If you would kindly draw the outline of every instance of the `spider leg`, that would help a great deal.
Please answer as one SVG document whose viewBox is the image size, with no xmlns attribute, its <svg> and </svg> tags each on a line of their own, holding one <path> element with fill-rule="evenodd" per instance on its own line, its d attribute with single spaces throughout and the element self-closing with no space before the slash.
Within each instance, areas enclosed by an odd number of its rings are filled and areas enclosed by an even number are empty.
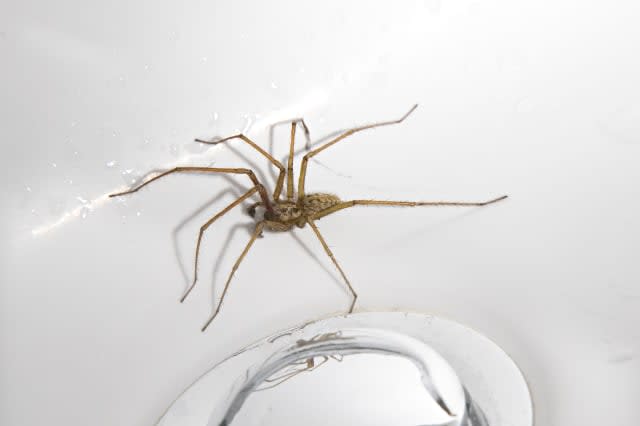
<svg viewBox="0 0 640 426">
<path fill-rule="evenodd" d="M 328 215 L 344 209 L 359 205 L 397 206 L 407 207 L 430 206 L 485 206 L 505 199 L 509 196 L 505 195 L 491 200 L 480 202 L 458 202 L 442 201 L 424 202 L 402 201 L 367 200 L 353 200 L 340 203 L 319 212 L 312 216 L 313 221 Z"/>
<path fill-rule="evenodd" d="M 286 371 L 285 373 L 275 377 L 273 376 L 264 380 L 266 382 L 271 383 L 275 382 L 292 374 L 296 374 L 300 372 L 309 370 L 315 367 L 315 358 L 309 358 L 301 361 L 296 361 L 290 364 L 280 371 Z M 296 369 L 300 366 L 305 366 L 302 370 Z M 326 356 L 322 356 L 322 358 L 326 358 Z M 288 368 L 292 366 L 294 368 Z"/>
<path fill-rule="evenodd" d="M 377 127 L 401 123 L 405 119 L 419 106 L 416 104 L 404 115 L 399 119 L 391 121 L 380 122 L 358 127 L 345 131 L 335 138 L 315 149 L 309 152 L 304 156 L 301 164 L 299 181 L 298 186 L 298 200 L 302 200 L 304 197 L 304 189 L 307 166 L 309 159 L 326 149 L 338 142 L 357 132 Z"/>
<path fill-rule="evenodd" d="M 192 283 L 180 300 L 181 304 L 183 302 L 195 286 L 198 276 L 198 268 L 199 252 L 202 238 L 204 233 L 211 224 L 232 209 L 257 192 L 258 188 L 254 187 L 223 209 L 201 226 L 198 237 L 195 251 L 194 272 L 194 277 Z"/>
<path fill-rule="evenodd" d="M 274 383 L 270 385 L 259 389 L 261 391 L 268 390 L 280 385 L 285 382 L 291 379 L 301 373 L 306 372 L 310 372 L 316 369 L 324 364 L 329 360 L 329 356 L 322 356 L 322 359 L 317 365 L 312 357 L 306 360 L 306 367 L 302 369 L 293 371 L 289 373 L 280 376 L 273 379 L 266 379 L 265 382 Z"/>
<path fill-rule="evenodd" d="M 273 197 L 276 201 L 279 197 L 283 186 L 285 174 L 285 168 L 281 163 L 251 140 L 243 134 L 237 134 L 219 140 L 211 141 L 207 141 L 200 139 L 195 139 L 196 142 L 215 145 L 234 139 L 240 139 L 249 145 L 265 157 L 269 161 L 280 170 Z"/>
<path fill-rule="evenodd" d="M 252 246 L 257 237 L 261 234 L 264 227 L 264 222 L 258 222 L 252 235 L 249 241 L 245 247 L 243 251 L 235 263 L 230 274 L 229 275 L 224 287 L 223 291 L 215 311 L 205 324 L 202 329 L 204 332 L 206 329 L 218 314 L 222 306 L 223 302 L 228 290 L 230 283 L 234 275 L 240 264 Z"/>
<path fill-rule="evenodd" d="M 294 118 L 292 119 L 283 120 L 272 123 L 269 127 L 269 152 L 273 153 L 274 143 L 274 132 L 275 128 L 281 125 L 286 124 L 292 124 L 290 125 L 298 124 L 302 127 L 305 135 L 306 141 L 306 147 L 309 147 L 311 143 L 309 129 L 305 122 L 303 118 Z M 286 162 L 284 156 L 281 160 L 282 163 Z M 275 180 L 275 175 L 271 174 L 274 178 Z M 284 180 L 284 174 L 282 178 Z"/>
<path fill-rule="evenodd" d="M 296 127 L 296 122 L 291 122 L 290 146 L 287 164 L 287 191 L 286 195 L 288 201 L 293 199 L 293 164 L 294 150 Z"/>
<path fill-rule="evenodd" d="M 110 194 L 109 197 L 115 197 L 130 194 L 136 192 L 145 186 L 157 180 L 170 174 L 182 172 L 211 173 L 245 174 L 249 177 L 253 184 L 257 189 L 264 204 L 266 209 L 270 211 L 273 210 L 267 194 L 263 185 L 258 180 L 252 170 L 241 168 L 224 168 L 202 167 L 177 167 L 161 173 L 132 189 L 118 193 Z"/>
<path fill-rule="evenodd" d="M 342 277 L 347 285 L 350 292 L 352 296 L 352 301 L 348 313 L 353 312 L 354 306 L 356 302 L 358 296 L 346 276 L 327 244 L 321 234 L 318 228 L 314 222 L 312 218 L 307 218 L 307 222 L 311 227 L 322 245 L 325 251 L 332 261 L 340 273 Z"/>
<path fill-rule="evenodd" d="M 293 200 L 294 194 L 294 179 L 293 162 L 295 153 L 294 152 L 296 126 L 299 122 L 303 128 L 305 135 L 306 140 L 305 149 L 308 151 L 310 147 L 310 143 L 309 130 L 304 120 L 300 118 L 301 119 L 296 119 L 291 122 L 291 127 L 290 146 L 287 164 L 287 200 Z"/>
</svg>

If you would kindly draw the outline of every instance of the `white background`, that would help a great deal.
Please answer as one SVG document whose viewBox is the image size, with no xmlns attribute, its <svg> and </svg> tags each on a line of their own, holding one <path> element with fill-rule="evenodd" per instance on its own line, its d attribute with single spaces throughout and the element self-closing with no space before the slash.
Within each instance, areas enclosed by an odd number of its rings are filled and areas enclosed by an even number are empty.
<svg viewBox="0 0 640 426">
<path fill-rule="evenodd" d="M 309 228 L 259 239 L 238 271 L 222 313 L 204 335 L 199 329 L 213 309 L 212 289 L 219 290 L 248 237 L 249 218 L 239 209 L 225 216 L 205 235 L 199 285 L 183 305 L 177 303 L 192 274 L 193 249 L 199 225 L 232 200 L 246 180 L 204 176 L 170 177 L 120 202 L 104 198 L 148 171 L 180 164 L 240 167 L 248 164 L 232 150 L 251 159 L 272 188 L 272 175 L 266 161 L 238 144 L 206 148 L 191 142 L 194 137 L 224 136 L 243 130 L 266 148 L 270 123 L 303 115 L 316 140 L 338 129 L 401 116 L 415 102 L 421 107 L 403 124 L 359 134 L 320 154 L 310 167 L 307 189 L 337 193 L 343 198 L 480 200 L 509 193 L 510 200 L 481 210 L 353 208 L 320 221 L 321 230 L 360 295 L 358 309 L 422 311 L 446 316 L 483 332 L 511 354 L 531 384 L 538 425 L 636 424 L 634 409 L 640 395 L 640 274 L 637 263 L 640 251 L 640 77 L 640 6 L 634 1 L 415 1 L 393 6 L 391 2 L 110 2 L 62 1 L 1 2 L 0 7 L 2 190 L 0 329 L 0 423 L 4 425 L 151 425 L 180 391 L 215 362 L 260 336 L 348 307 L 349 300 L 338 277 Z M 287 152 L 287 129 L 280 126 L 273 135 L 278 159 Z"/>
</svg>

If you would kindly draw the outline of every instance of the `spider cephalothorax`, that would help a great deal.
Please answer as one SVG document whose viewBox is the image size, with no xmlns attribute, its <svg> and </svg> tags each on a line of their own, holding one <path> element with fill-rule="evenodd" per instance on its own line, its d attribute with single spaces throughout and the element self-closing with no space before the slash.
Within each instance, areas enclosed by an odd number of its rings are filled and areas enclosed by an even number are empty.
<svg viewBox="0 0 640 426">
<path fill-rule="evenodd" d="M 243 134 L 236 135 L 215 141 L 195 140 L 202 143 L 219 144 L 234 139 L 240 139 L 262 155 L 280 170 L 273 195 L 271 199 L 252 170 L 241 168 L 179 167 L 163 172 L 130 190 L 109 195 L 113 197 L 133 193 L 150 183 L 167 175 L 178 172 L 220 173 L 246 175 L 251 181 L 253 185 L 249 190 L 214 216 L 201 226 L 196 245 L 193 282 L 180 300 L 183 301 L 195 286 L 197 279 L 199 251 L 203 235 L 207 228 L 220 217 L 254 195 L 258 195 L 260 200 L 249 208 L 248 212 L 256 221 L 255 228 L 249 241 L 236 261 L 223 289 L 220 299 L 214 312 L 202 329 L 203 331 L 219 313 L 233 275 L 257 238 L 265 228 L 272 231 L 281 232 L 289 231 L 295 226 L 302 228 L 308 223 L 326 252 L 342 276 L 352 296 L 349 312 L 353 311 L 357 295 L 314 222 L 323 217 L 356 205 L 399 206 L 405 207 L 428 206 L 484 206 L 505 199 L 507 195 L 483 202 L 466 202 L 432 201 L 423 202 L 374 200 L 368 199 L 343 201 L 335 195 L 324 193 L 305 193 L 305 183 L 307 167 L 309 159 L 338 142 L 355 133 L 366 129 L 400 123 L 416 109 L 416 104 L 404 116 L 397 120 L 376 123 L 354 128 L 343 132 L 333 139 L 306 153 L 302 159 L 296 195 L 293 177 L 293 161 L 296 126 L 301 125 L 308 139 L 309 131 L 303 119 L 291 120 L 291 133 L 289 155 L 286 169 L 281 163 Z M 284 199 L 280 199 L 286 178 L 286 194 Z M 262 214 L 257 214 L 259 207 Z"/>
</svg>

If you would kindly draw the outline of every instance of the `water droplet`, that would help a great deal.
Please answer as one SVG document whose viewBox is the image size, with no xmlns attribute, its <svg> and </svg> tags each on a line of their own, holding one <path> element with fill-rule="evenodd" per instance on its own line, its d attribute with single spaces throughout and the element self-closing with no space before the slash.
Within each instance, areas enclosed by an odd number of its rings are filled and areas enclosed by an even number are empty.
<svg viewBox="0 0 640 426">
<path fill-rule="evenodd" d="M 272 81 L 271 84 L 271 88 L 273 89 L 277 89 L 278 87 L 276 83 Z"/>
<path fill-rule="evenodd" d="M 439 13 L 441 8 L 441 0 L 427 0 L 427 1 L 425 5 L 427 9 L 430 13 L 435 14 Z"/>
<path fill-rule="evenodd" d="M 73 180 L 71 179 L 67 179 L 66 182 L 70 185 L 74 184 L 73 183 Z"/>
<path fill-rule="evenodd" d="M 215 146 L 216 145 L 212 145 L 204 143 L 190 142 L 188 142 L 183 145 L 182 146 L 183 149 L 190 154 L 200 154 Z"/>
<path fill-rule="evenodd" d="M 214 122 L 218 120 L 219 116 L 218 112 L 214 112 L 213 115 L 213 120 Z"/>
<path fill-rule="evenodd" d="M 141 216 L 141 212 L 139 211 L 137 211 L 136 214 L 137 217 L 140 217 Z"/>
<path fill-rule="evenodd" d="M 305 73 L 306 70 L 305 67 L 300 67 L 299 70 L 300 73 Z"/>
<path fill-rule="evenodd" d="M 32 215 L 36 215 L 36 211 L 37 212 L 35 208 L 34 208 L 30 210 L 30 212 Z"/>
<path fill-rule="evenodd" d="M 515 105 L 515 111 L 519 113 L 528 113 L 533 111 L 534 105 L 530 98 L 528 97 L 519 98 Z"/>
<path fill-rule="evenodd" d="M 116 166 L 117 164 L 118 163 L 114 160 L 107 162 L 106 165 L 107 168 L 112 168 Z"/>
<path fill-rule="evenodd" d="M 141 145 L 140 146 L 141 149 L 147 151 L 151 148 L 151 143 L 150 139 L 146 138 L 144 138 Z"/>
<path fill-rule="evenodd" d="M 25 188 L 27 192 L 32 192 L 32 188 L 30 186 L 26 186 Z"/>
<path fill-rule="evenodd" d="M 145 71 L 149 70 L 150 66 L 147 64 L 144 65 L 144 69 Z"/>
<path fill-rule="evenodd" d="M 51 165 L 53 168 L 57 168 L 57 164 L 54 162 L 55 163 L 51 163 Z"/>
<path fill-rule="evenodd" d="M 118 135 L 117 131 L 114 130 L 112 133 L 113 138 L 114 137 L 117 137 Z"/>
<path fill-rule="evenodd" d="M 90 202 L 82 196 L 78 195 L 77 197 L 76 195 L 76 200 L 80 202 L 82 206 L 80 210 L 80 215 L 82 219 L 84 219 L 92 212 L 93 208 Z"/>
<path fill-rule="evenodd" d="M 121 172 L 121 175 L 126 183 L 132 183 L 131 180 L 131 176 L 133 172 L 133 169 L 126 169 Z"/>
<path fill-rule="evenodd" d="M 126 184 L 134 184 L 140 180 L 141 176 L 140 174 L 136 172 L 135 173 L 133 169 L 126 169 L 121 172 L 121 175 Z"/>
<path fill-rule="evenodd" d="M 80 215 L 83 220 L 84 219 L 91 213 L 91 209 L 89 207 L 85 206 L 81 208 Z"/>
<path fill-rule="evenodd" d="M 202 62 L 205 63 L 209 60 L 208 59 L 206 56 L 203 56 L 201 59 Z"/>
<path fill-rule="evenodd" d="M 78 151 L 74 151 L 73 154 L 75 156 L 79 155 L 78 154 Z"/>
</svg>

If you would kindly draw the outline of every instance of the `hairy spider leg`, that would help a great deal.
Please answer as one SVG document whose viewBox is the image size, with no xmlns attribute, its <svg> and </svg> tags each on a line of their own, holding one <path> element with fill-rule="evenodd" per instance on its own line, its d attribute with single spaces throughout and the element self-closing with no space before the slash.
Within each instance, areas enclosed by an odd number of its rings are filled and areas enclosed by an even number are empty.
<svg viewBox="0 0 640 426">
<path fill-rule="evenodd" d="M 203 327 L 201 331 L 205 331 L 218 314 L 222 306 L 223 302 L 228 290 L 230 283 L 234 275 L 240 264 L 252 246 L 258 236 L 261 234 L 264 227 L 264 220 L 256 224 L 254 231 L 249 241 L 245 247 L 243 251 L 239 257 L 236 261 L 230 273 L 226 282 L 221 296 L 217 306 L 213 314 L 207 321 Z"/>
<path fill-rule="evenodd" d="M 428 206 L 484 206 L 501 201 L 507 198 L 507 195 L 505 195 L 494 199 L 482 202 L 433 201 L 429 202 L 397 201 L 371 200 L 353 200 L 342 202 L 319 212 L 312 216 L 312 220 L 317 220 L 323 217 L 344 209 L 359 205 L 395 206 L 409 207 Z"/>
<path fill-rule="evenodd" d="M 296 127 L 296 122 L 291 122 L 290 144 L 289 153 L 287 163 L 287 195 L 286 193 L 287 200 L 292 200 L 294 194 L 293 179 L 294 175 L 293 168 L 294 150 Z"/>
<path fill-rule="evenodd" d="M 273 198 L 276 202 L 279 198 L 283 187 L 285 175 L 285 169 L 281 162 L 280 162 L 267 152 L 246 136 L 243 134 L 238 134 L 214 141 L 207 141 L 200 139 L 195 139 L 196 142 L 215 145 L 235 139 L 240 139 L 249 145 L 265 157 L 270 162 L 279 169 L 279 173 L 274 191 Z"/>
<path fill-rule="evenodd" d="M 190 293 L 196 284 L 198 276 L 198 268 L 199 252 L 202 238 L 204 233 L 211 224 L 212 224 L 219 218 L 257 192 L 258 188 L 255 186 L 248 191 L 215 215 L 204 224 L 201 226 L 198 237 L 195 252 L 194 270 L 193 281 L 191 285 L 184 294 L 180 300 L 181 304 Z"/>
<path fill-rule="evenodd" d="M 270 202 L 264 186 L 260 183 L 252 170 L 243 168 L 224 168 L 202 167 L 175 167 L 175 168 L 165 171 L 134 188 L 133 189 L 108 195 L 111 197 L 115 197 L 130 194 L 136 192 L 145 186 L 161 178 L 174 173 L 186 172 L 207 173 L 218 173 L 243 174 L 248 176 L 258 191 L 266 209 L 273 212 L 273 208 Z"/>
<path fill-rule="evenodd" d="M 356 292 L 353 288 L 350 282 L 331 251 L 321 234 L 313 219 L 308 217 L 307 222 L 313 230 L 323 247 L 326 253 L 330 258 L 340 273 L 342 277 L 347 285 L 350 292 L 352 296 L 352 301 L 348 313 L 353 312 L 354 306 L 356 302 L 358 296 Z"/>
<path fill-rule="evenodd" d="M 302 201 L 305 195 L 305 191 L 304 189 L 306 176 L 306 172 L 309 159 L 326 149 L 340 141 L 355 133 L 365 130 L 378 127 L 401 123 L 403 121 L 419 106 L 416 104 L 406 113 L 399 119 L 391 121 L 380 122 L 358 127 L 345 131 L 335 138 L 315 149 L 309 152 L 303 157 L 301 165 L 298 187 L 298 201 Z"/>
<path fill-rule="evenodd" d="M 294 179 L 293 162 L 295 154 L 294 149 L 295 141 L 296 125 L 299 124 L 303 127 L 304 132 L 306 141 L 305 146 L 305 150 L 309 150 L 310 146 L 310 141 L 309 130 L 306 124 L 302 118 L 291 120 L 291 127 L 290 146 L 287 164 L 287 200 L 293 201 L 295 188 L 294 187 Z"/>
</svg>

